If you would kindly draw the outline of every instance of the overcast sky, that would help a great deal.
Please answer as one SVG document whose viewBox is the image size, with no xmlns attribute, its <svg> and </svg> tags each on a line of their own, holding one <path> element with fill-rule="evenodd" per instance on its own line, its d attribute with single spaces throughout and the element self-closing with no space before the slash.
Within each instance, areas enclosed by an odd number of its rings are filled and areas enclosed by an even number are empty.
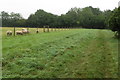
<svg viewBox="0 0 120 80">
<path fill-rule="evenodd" d="M 59 15 L 61 14 L 65 14 L 69 9 L 74 7 L 83 8 L 87 6 L 91 6 L 93 7 L 100 8 L 100 10 L 103 10 L 101 11 L 108 9 L 112 10 L 116 7 L 118 7 L 118 3 L 120 0 L 0 0 L 0 11 L 5 11 L 11 13 L 9 12 L 21 13 L 21 14 L 24 18 L 28 18 L 28 16 L 32 13 L 36 12 L 38 9 L 42 9 L 48 12 Z"/>
</svg>

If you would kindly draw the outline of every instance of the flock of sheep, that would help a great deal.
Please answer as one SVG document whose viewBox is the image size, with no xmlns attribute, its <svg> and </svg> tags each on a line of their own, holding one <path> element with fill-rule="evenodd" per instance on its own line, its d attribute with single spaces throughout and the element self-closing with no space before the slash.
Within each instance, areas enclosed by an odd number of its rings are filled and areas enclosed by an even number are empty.
<svg viewBox="0 0 120 80">
<path fill-rule="evenodd" d="M 30 32 L 30 31 L 24 28 L 23 27 L 21 31 L 16 31 L 16 35 L 18 35 L 29 34 Z M 13 32 L 9 30 L 10 31 L 8 31 L 5 33 L 9 36 L 13 34 Z M 36 34 L 37 33 L 40 31 L 36 30 Z"/>
</svg>

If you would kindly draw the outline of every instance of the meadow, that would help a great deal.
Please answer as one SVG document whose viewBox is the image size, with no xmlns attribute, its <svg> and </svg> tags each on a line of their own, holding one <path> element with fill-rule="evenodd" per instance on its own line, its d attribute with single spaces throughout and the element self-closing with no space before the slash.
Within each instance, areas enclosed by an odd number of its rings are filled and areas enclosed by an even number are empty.
<svg viewBox="0 0 120 80">
<path fill-rule="evenodd" d="M 114 34 L 112 31 L 108 30 L 87 29 L 77 29 L 53 31 L 51 32 L 43 33 L 41 28 L 41 33 L 35 34 L 35 30 L 33 29 L 29 29 L 33 32 L 31 33 L 26 35 L 14 36 L 6 36 L 6 32 L 8 29 L 11 30 L 11 28 L 2 28 L 2 74 L 3 78 L 54 78 L 104 78 L 117 78 L 118 76 L 118 40 L 114 38 Z"/>
</svg>

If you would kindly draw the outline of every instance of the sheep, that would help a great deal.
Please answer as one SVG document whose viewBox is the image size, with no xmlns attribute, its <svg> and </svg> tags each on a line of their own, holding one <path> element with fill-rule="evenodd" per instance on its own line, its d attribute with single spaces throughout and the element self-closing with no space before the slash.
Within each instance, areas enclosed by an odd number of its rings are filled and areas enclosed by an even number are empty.
<svg viewBox="0 0 120 80">
<path fill-rule="evenodd" d="M 8 30 L 10 31 L 7 31 L 6 33 L 8 36 L 12 35 L 12 31 Z"/>
<path fill-rule="evenodd" d="M 27 29 L 23 28 L 22 27 L 22 31 L 16 31 L 16 35 L 19 35 L 28 34 L 29 32 Z"/>
<path fill-rule="evenodd" d="M 16 35 L 23 35 L 23 32 L 21 31 L 16 31 Z"/>
<path fill-rule="evenodd" d="M 22 30 L 23 34 L 28 34 L 29 32 L 27 29 L 23 28 Z"/>
<path fill-rule="evenodd" d="M 23 34 L 28 34 L 30 32 L 28 31 L 23 31 L 22 30 Z"/>
<path fill-rule="evenodd" d="M 36 33 L 39 33 L 39 30 L 36 30 Z"/>
</svg>

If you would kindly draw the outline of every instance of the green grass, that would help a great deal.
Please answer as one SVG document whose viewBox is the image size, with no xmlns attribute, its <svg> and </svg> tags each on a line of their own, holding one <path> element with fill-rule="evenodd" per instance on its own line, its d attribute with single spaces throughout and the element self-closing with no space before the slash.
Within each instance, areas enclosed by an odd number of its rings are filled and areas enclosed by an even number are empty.
<svg viewBox="0 0 120 80">
<path fill-rule="evenodd" d="M 118 68 L 118 40 L 113 38 L 114 33 L 108 30 L 103 30 L 83 29 L 74 29 L 72 30 L 60 31 L 47 33 L 33 34 L 22 36 L 12 36 L 10 37 L 4 36 L 2 41 L 3 45 L 2 49 L 3 51 L 3 59 L 2 57 L 3 62 L 2 66 L 3 74 L 2 72 L 3 78 L 50 78 L 54 77 L 59 78 L 117 78 Z"/>
</svg>

